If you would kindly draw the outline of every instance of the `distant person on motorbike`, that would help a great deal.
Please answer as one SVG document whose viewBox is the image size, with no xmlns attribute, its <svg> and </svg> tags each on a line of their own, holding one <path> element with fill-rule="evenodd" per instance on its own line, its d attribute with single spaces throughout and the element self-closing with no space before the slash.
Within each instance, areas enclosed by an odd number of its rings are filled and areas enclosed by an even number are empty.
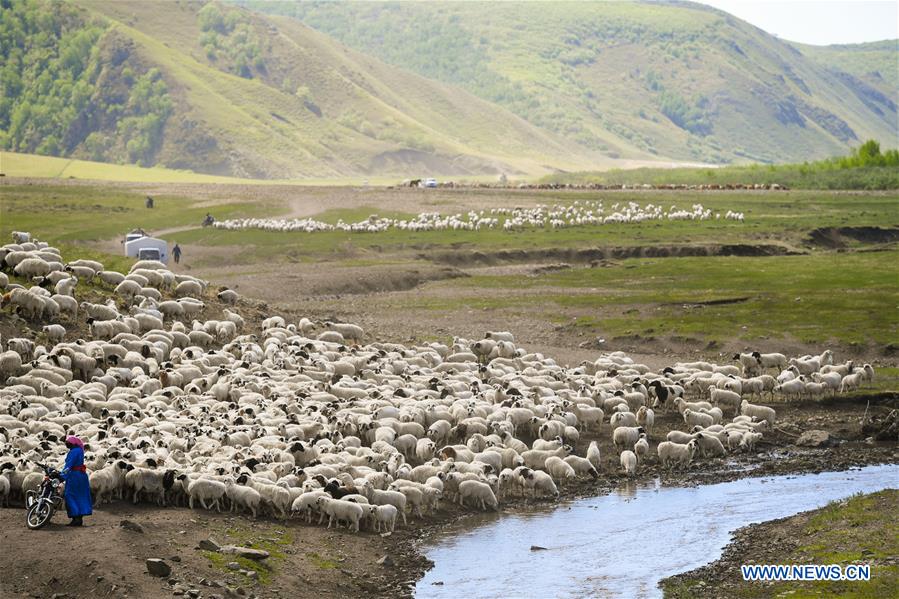
<svg viewBox="0 0 899 599">
<path fill-rule="evenodd" d="M 64 468 L 60 471 L 60 476 L 65 483 L 64 497 L 67 513 L 71 520 L 68 526 L 82 526 L 82 517 L 92 514 L 92 500 L 90 490 L 89 480 L 84 462 L 84 444 L 78 437 L 69 435 L 65 439 L 65 444 L 69 451 L 66 457 Z"/>
<path fill-rule="evenodd" d="M 211 226 L 215 221 L 214 217 L 209 213 L 207 213 L 203 221 L 202 226 Z"/>
</svg>

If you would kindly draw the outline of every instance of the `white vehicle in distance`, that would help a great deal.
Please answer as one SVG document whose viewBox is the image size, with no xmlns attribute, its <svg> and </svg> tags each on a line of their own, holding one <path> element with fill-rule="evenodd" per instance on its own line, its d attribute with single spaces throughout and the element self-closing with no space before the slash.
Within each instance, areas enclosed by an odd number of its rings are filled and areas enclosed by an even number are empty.
<svg viewBox="0 0 899 599">
<path fill-rule="evenodd" d="M 428 179 L 424 179 L 422 183 L 422 187 L 429 188 L 436 188 L 438 185 L 436 179 L 432 178 L 426 178 Z"/>
</svg>

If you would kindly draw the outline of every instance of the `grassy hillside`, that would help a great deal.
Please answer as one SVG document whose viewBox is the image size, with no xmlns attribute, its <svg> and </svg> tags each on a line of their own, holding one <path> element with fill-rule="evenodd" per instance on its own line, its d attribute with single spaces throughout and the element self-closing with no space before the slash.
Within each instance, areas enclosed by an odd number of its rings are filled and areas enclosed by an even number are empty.
<svg viewBox="0 0 899 599">
<path fill-rule="evenodd" d="M 4 96 L 0 109 L 0 148 L 21 152 L 196 170 L 204 173 L 251 178 L 321 178 L 372 174 L 409 176 L 536 172 L 590 165 L 603 157 L 457 89 L 401 71 L 347 49 L 293 19 L 269 18 L 231 5 L 179 2 L 164 3 L 83 1 L 23 0 L 3 5 Z"/>
<path fill-rule="evenodd" d="M 794 189 L 891 190 L 899 189 L 899 150 L 894 149 L 881 152 L 878 144 L 873 141 L 868 141 L 845 157 L 800 164 L 728 166 L 721 168 L 681 168 L 671 169 L 645 168 L 599 172 L 581 172 L 552 175 L 541 178 L 540 183 L 625 185 L 638 185 L 642 184 L 661 185 L 672 184 L 703 185 L 778 184 Z"/>
<path fill-rule="evenodd" d="M 361 185 L 366 181 L 371 185 L 393 185 L 397 183 L 397 176 L 375 177 L 364 176 L 290 179 L 250 179 L 206 174 L 188 170 L 157 167 L 143 167 L 125 164 L 116 164 L 67 158 L 8 152 L 0 152 L 0 173 L 8 177 L 67 179 L 128 182 L 189 183 L 249 184 L 259 185 L 296 184 L 307 186 Z M 494 182 L 495 176 L 472 176 L 464 180 Z"/>
<path fill-rule="evenodd" d="M 536 125 L 611 156 L 636 157 L 656 156 L 708 162 L 753 161 L 775 162 L 808 160 L 838 154 L 870 137 L 891 145 L 897 134 L 896 87 L 884 92 L 847 73 L 834 71 L 838 55 L 826 67 L 793 46 L 723 12 L 694 3 L 558 2 L 270 2 L 254 0 L 245 3 L 261 11 L 291 15 L 355 48 L 432 78 L 462 86 L 472 93 L 503 106 Z"/>
<path fill-rule="evenodd" d="M 816 46 L 793 43 L 796 48 L 806 56 L 821 65 L 829 69 L 846 73 L 878 89 L 893 100 L 896 100 L 896 91 L 899 87 L 899 40 L 884 40 L 876 42 L 844 45 Z"/>
</svg>

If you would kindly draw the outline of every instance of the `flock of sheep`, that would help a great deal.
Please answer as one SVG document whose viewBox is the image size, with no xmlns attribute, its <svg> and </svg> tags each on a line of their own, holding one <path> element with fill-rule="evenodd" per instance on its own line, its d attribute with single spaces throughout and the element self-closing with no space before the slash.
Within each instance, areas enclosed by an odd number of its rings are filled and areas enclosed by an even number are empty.
<svg viewBox="0 0 899 599">
<path fill-rule="evenodd" d="M 375 233 L 395 229 L 405 231 L 442 231 L 453 230 L 476 231 L 500 228 L 507 231 L 514 231 L 535 228 L 547 228 L 558 229 L 581 226 L 592 226 L 619 223 L 638 223 L 650 220 L 671 221 L 722 219 L 743 222 L 745 214 L 728 210 L 725 214 L 715 213 L 699 204 L 693 204 L 689 210 L 679 209 L 673 205 L 667 210 L 652 203 L 642 206 L 634 202 L 612 204 L 609 214 L 605 210 L 602 201 L 578 201 L 571 204 L 547 206 L 539 205 L 533 208 L 498 208 L 447 215 L 431 212 L 421 213 L 409 220 L 371 216 L 367 219 L 356 223 L 347 223 L 342 220 L 332 224 L 308 218 L 296 219 L 256 218 L 234 219 L 214 222 L 214 227 L 227 230 L 257 229 L 278 232 L 306 232 L 334 231 Z"/>
<path fill-rule="evenodd" d="M 91 488 L 96 505 L 122 500 L 296 518 L 350 528 L 392 532 L 397 522 L 438 510 L 442 500 L 477 509 L 493 509 L 513 497 L 558 496 L 563 484 L 620 470 L 631 476 L 656 453 L 662 468 L 685 468 L 697 457 L 719 458 L 737 450 L 751 452 L 777 419 L 775 409 L 754 402 L 779 395 L 811 392 L 811 384 L 833 392 L 854 389 L 874 377 L 870 365 L 834 364 L 831 352 L 789 360 L 781 354 L 745 353 L 734 357 L 740 364 L 678 363 L 657 372 L 617 351 L 570 368 L 518 346 L 509 332 L 488 332 L 483 339 L 413 345 L 367 342 L 361 326 L 271 316 L 252 328 L 235 309 L 223 308 L 219 319 L 197 320 L 213 296 L 205 281 L 170 272 L 161 262 L 137 261 L 127 274 L 108 271 L 92 260 L 63 261 L 58 250 L 18 232 L 14 242 L 0 248 L 0 264 L 25 284 L 15 284 L 2 274 L 3 303 L 33 323 L 48 322 L 38 336 L 6 338 L 0 358 L 0 504 L 7 505 L 41 482 L 35 462 L 62 462 L 64 436 L 74 434 L 85 440 Z M 671 411 L 684 425 L 661 439 L 654 431 L 656 416 Z M 115 296 L 103 304 L 76 301 L 87 282 Z M 67 327 L 83 317 L 89 324 L 89 339 L 73 339 Z M 229 289 L 218 294 L 222 303 L 238 304 L 238 296 Z M 601 440 L 610 438 L 615 453 L 602 459 Z"/>
</svg>

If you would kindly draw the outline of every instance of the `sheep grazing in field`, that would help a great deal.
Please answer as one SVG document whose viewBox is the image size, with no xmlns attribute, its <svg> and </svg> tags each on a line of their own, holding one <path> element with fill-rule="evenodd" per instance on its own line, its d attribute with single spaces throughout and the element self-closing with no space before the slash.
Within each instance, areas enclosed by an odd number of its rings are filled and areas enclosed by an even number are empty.
<svg viewBox="0 0 899 599">
<path fill-rule="evenodd" d="M 742 378 L 739 367 L 702 361 L 679 363 L 656 372 L 618 351 L 570 367 L 516 345 L 510 331 L 491 331 L 483 338 L 417 345 L 370 342 L 359 325 L 247 312 L 244 317 L 229 309 L 235 296 L 206 294 L 207 283 L 173 273 L 160 263 L 141 261 L 127 274 L 104 270 L 100 263 L 65 262 L 53 252 L 7 245 L 0 252 L 6 271 L 36 257 L 51 266 L 42 287 L 6 287 L 2 308 L 30 318 L 29 332 L 6 339 L 0 358 L 0 501 L 22 502 L 22 492 L 41 481 L 32 461 L 62 459 L 58 440 L 69 433 L 82 437 L 89 447 L 90 482 L 97 505 L 116 500 L 237 513 L 251 517 L 296 518 L 355 531 L 392 531 L 454 504 L 465 510 L 497 510 L 512 497 L 555 497 L 575 479 L 597 479 L 602 468 L 600 443 L 615 447 L 621 469 L 607 456 L 606 470 L 633 476 L 653 462 L 654 449 L 663 468 L 687 468 L 697 456 L 719 461 L 728 452 L 753 451 L 776 420 L 774 409 L 742 400 L 803 384 L 803 397 L 857 389 L 873 380 L 873 367 L 833 362 L 833 354 L 766 360 L 762 354 L 738 357 L 745 370 L 758 363 L 750 378 Z M 80 281 L 89 276 L 108 293 L 117 286 L 121 293 L 105 303 L 82 302 Z M 683 418 L 687 430 L 671 430 L 656 448 L 649 439 L 655 427 Z M 90 333 L 79 338 L 74 327 L 86 321 Z M 783 380 L 763 372 L 780 367 Z M 810 362 L 818 365 L 816 372 L 804 376 Z"/>
</svg>

